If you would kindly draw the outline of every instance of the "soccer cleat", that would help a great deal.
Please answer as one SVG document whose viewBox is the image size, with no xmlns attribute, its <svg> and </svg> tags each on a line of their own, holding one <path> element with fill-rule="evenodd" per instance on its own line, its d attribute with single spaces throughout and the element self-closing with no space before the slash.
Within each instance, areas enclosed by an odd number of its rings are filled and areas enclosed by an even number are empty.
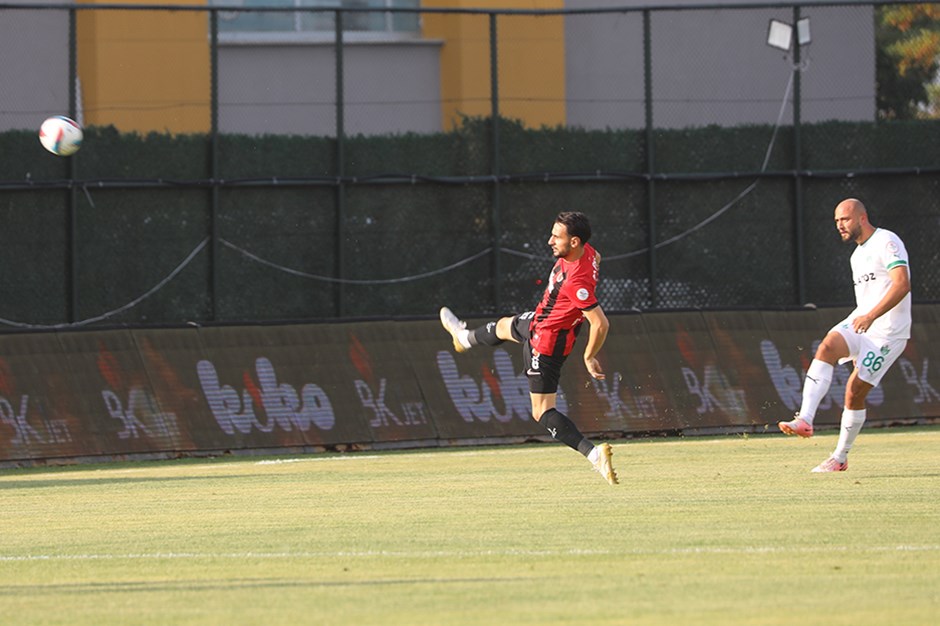
<svg viewBox="0 0 940 626">
<path fill-rule="evenodd" d="M 619 484 L 618 477 L 611 464 L 612 448 L 607 442 L 595 446 L 598 452 L 597 461 L 593 463 L 594 469 L 602 475 L 607 481 L 611 485 Z"/>
<path fill-rule="evenodd" d="M 830 457 L 810 471 L 813 473 L 839 472 L 847 470 L 847 460 L 844 462 L 840 462 L 833 457 Z"/>
<path fill-rule="evenodd" d="M 447 306 L 440 309 L 440 318 L 442 325 L 452 336 L 454 348 L 459 354 L 469 349 L 469 346 L 465 345 L 460 341 L 458 333 L 462 330 L 466 329 L 466 322 L 459 320 Z"/>
<path fill-rule="evenodd" d="M 812 437 L 814 432 L 813 426 L 803 419 L 798 416 L 798 413 L 794 418 L 794 419 L 787 422 L 778 422 L 778 426 L 781 431 L 788 435 L 798 435 L 799 437 L 806 438 Z"/>
</svg>

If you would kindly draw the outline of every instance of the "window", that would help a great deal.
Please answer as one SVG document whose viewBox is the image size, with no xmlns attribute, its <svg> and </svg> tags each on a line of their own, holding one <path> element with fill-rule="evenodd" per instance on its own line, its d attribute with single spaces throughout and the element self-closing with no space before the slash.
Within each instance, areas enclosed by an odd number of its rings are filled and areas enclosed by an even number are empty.
<svg viewBox="0 0 940 626">
<path fill-rule="evenodd" d="M 417 35 L 420 31 L 420 17 L 418 13 L 396 13 L 381 11 L 387 8 L 418 8 L 420 0 L 233 0 L 212 0 L 212 4 L 227 6 L 237 5 L 247 7 L 308 7 L 364 9 L 377 9 L 373 11 L 352 11 L 343 13 L 343 32 Z M 257 12 L 219 11 L 219 33 L 335 33 L 335 11 L 321 11 L 293 12 Z"/>
</svg>

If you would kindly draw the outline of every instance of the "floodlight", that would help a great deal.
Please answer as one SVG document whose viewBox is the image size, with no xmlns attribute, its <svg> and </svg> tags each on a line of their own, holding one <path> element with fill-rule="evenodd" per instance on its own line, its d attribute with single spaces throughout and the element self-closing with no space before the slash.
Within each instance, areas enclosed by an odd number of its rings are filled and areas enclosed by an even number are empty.
<svg viewBox="0 0 940 626">
<path fill-rule="evenodd" d="M 797 21 L 797 37 L 799 45 L 806 45 L 811 42 L 810 23 L 808 16 L 807 18 L 803 18 Z"/>
<path fill-rule="evenodd" d="M 792 26 L 784 22 L 775 19 L 771 19 L 769 25 L 767 40 L 767 45 L 786 51 L 790 49 L 792 42 Z M 808 20 L 807 22 L 807 34 L 808 32 Z"/>
</svg>

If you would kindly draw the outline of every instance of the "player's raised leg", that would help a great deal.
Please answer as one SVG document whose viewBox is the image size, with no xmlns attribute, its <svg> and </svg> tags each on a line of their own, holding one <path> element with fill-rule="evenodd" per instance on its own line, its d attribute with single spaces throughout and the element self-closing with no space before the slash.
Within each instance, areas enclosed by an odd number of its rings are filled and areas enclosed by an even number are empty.
<svg viewBox="0 0 940 626">
<path fill-rule="evenodd" d="M 813 423 L 818 406 L 829 390 L 835 366 L 817 357 L 812 361 L 804 379 L 801 407 L 792 420 L 778 423 L 780 430 L 788 435 L 795 435 L 805 438 L 813 437 L 814 431 Z M 821 344 L 819 351 L 823 353 L 824 349 Z M 842 338 L 837 333 L 835 337 Z"/>
<path fill-rule="evenodd" d="M 515 321 L 521 319 L 520 323 L 524 325 L 528 324 L 527 314 L 521 314 L 514 317 L 502 317 L 496 320 L 488 322 L 472 330 L 467 328 L 466 322 L 461 320 L 447 307 L 441 307 L 440 312 L 440 318 L 442 325 L 452 336 L 456 352 L 465 352 L 471 348 L 482 344 L 493 347 L 498 346 L 508 341 L 519 343 L 520 339 L 513 336 L 512 327 Z"/>
<path fill-rule="evenodd" d="M 804 380 L 801 407 L 792 420 L 778 422 L 779 430 L 788 435 L 796 435 L 803 438 L 813 437 L 814 432 L 814 418 L 819 405 L 828 392 L 831 384 L 835 364 L 841 358 L 849 356 L 849 348 L 842 335 L 834 330 L 830 330 L 818 348 L 815 357 L 807 371 Z"/>
</svg>

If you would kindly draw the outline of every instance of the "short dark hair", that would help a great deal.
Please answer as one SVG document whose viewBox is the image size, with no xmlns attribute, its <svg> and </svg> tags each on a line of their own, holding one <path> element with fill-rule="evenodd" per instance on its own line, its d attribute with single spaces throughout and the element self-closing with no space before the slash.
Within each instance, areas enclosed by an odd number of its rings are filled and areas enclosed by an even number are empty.
<svg viewBox="0 0 940 626">
<path fill-rule="evenodd" d="M 582 213 L 574 211 L 560 212 L 556 218 L 555 222 L 565 225 L 569 236 L 576 236 L 580 238 L 582 243 L 586 243 L 590 238 L 592 233 L 590 222 L 586 215 Z"/>
</svg>

